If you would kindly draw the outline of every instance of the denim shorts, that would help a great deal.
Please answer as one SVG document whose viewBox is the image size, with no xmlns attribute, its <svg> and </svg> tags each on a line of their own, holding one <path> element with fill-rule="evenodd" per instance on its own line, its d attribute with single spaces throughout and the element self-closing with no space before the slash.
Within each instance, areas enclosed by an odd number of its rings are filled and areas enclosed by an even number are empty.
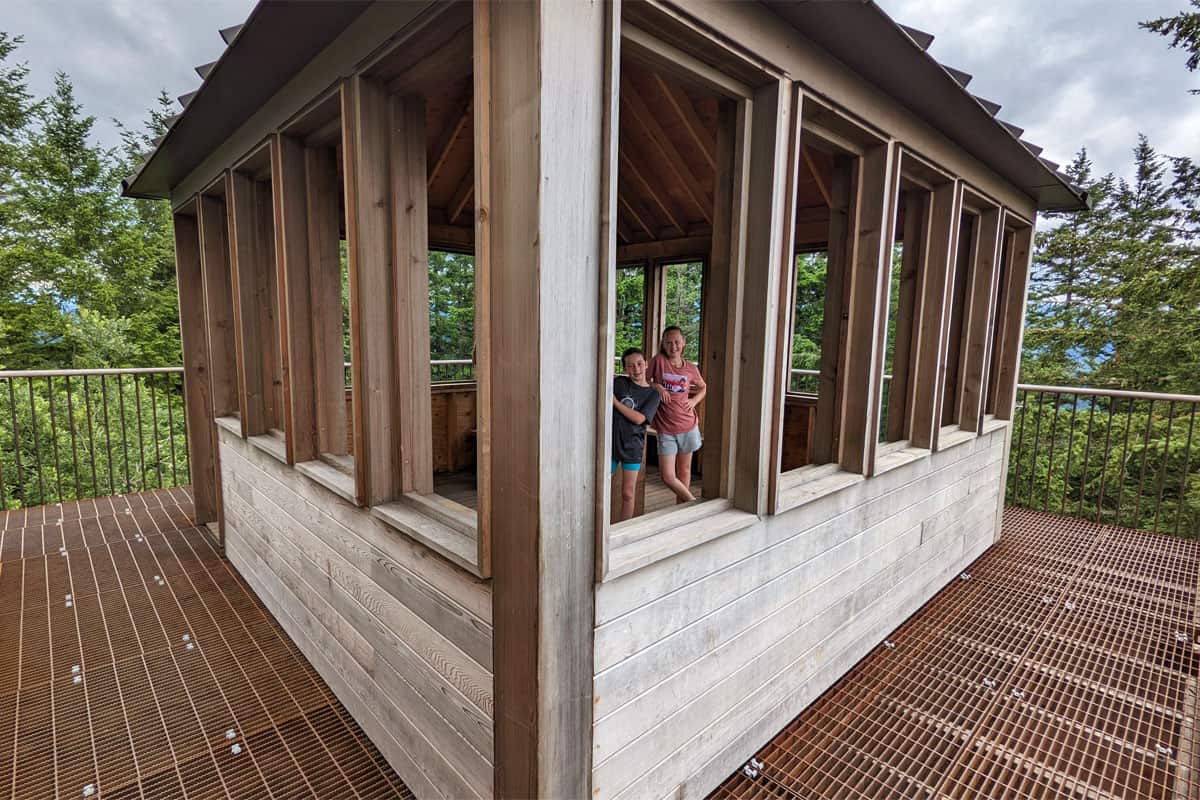
<svg viewBox="0 0 1200 800">
<path fill-rule="evenodd" d="M 686 432 L 678 434 L 671 434 L 658 432 L 657 439 L 657 445 L 658 453 L 662 455 L 671 455 L 692 453 L 700 449 L 702 443 L 701 434 L 697 426 Z"/>
</svg>

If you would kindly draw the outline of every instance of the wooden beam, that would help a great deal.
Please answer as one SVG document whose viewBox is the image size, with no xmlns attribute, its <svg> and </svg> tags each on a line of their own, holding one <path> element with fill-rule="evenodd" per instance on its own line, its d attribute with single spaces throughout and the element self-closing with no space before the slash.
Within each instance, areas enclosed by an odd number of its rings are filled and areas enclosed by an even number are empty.
<svg viewBox="0 0 1200 800">
<path fill-rule="evenodd" d="M 687 234 L 686 228 L 680 221 L 679 215 L 671 209 L 669 200 L 661 196 L 655 189 L 650 180 L 646 177 L 642 168 L 634 162 L 632 155 L 627 147 L 621 147 L 619 153 L 619 157 L 621 169 L 625 170 L 636 185 L 640 187 L 645 196 L 649 197 L 662 213 L 664 218 L 683 235 Z"/>
<path fill-rule="evenodd" d="M 648 260 L 676 260 L 683 259 L 706 260 L 713 246 L 713 238 L 706 236 L 697 236 L 631 244 L 618 246 L 616 253 L 617 263 Z"/>
<path fill-rule="evenodd" d="M 664 80 L 656 71 L 653 75 L 655 84 L 664 96 L 686 131 L 711 168 L 716 169 L 715 142 L 697 113 L 694 106 L 685 91 L 679 87 Z"/>
<path fill-rule="evenodd" d="M 914 447 L 936 449 L 943 384 L 942 343 L 947 325 L 946 312 L 957 253 L 960 200 L 960 185 L 953 181 L 936 185 L 928 197 L 928 242 L 917 292 L 921 298 L 920 312 L 914 317 L 913 352 L 910 381 L 912 386 L 910 444 Z"/>
<path fill-rule="evenodd" d="M 389 108 L 386 87 L 358 75 L 350 80 L 343 95 L 343 141 L 346 184 L 346 212 L 349 270 L 352 383 L 354 387 L 352 416 L 357 500 L 364 505 L 377 505 L 397 498 L 401 492 L 394 400 L 397 391 L 395 337 L 389 334 L 395 325 L 393 252 L 390 238 L 392 213 L 389 156 Z"/>
<path fill-rule="evenodd" d="M 961 403 L 959 425 L 965 430 L 979 432 L 982 424 L 988 361 L 988 342 L 992 332 L 994 310 L 993 301 L 1000 264 L 1000 249 L 1003 233 L 1001 208 L 991 208 L 984 211 L 979 218 L 978 243 L 971 269 L 971 276 L 967 297 L 966 317 L 964 321 L 964 369 L 961 379 Z"/>
<path fill-rule="evenodd" d="M 458 103 L 459 111 L 455 114 L 435 149 L 434 161 L 429 168 L 427 180 L 427 187 L 431 187 L 441 172 L 456 141 L 466 127 L 471 115 L 473 89 L 468 87 L 465 98 Z"/>
<path fill-rule="evenodd" d="M 305 148 L 306 207 L 310 293 L 312 309 L 313 392 L 314 396 L 317 450 L 321 453 L 343 455 L 347 453 L 348 425 L 345 391 L 340 230 L 342 221 L 340 202 L 341 187 L 337 171 L 336 155 L 332 148 Z"/>
<path fill-rule="evenodd" d="M 197 216 L 201 239 L 200 249 L 203 285 L 204 315 L 210 362 L 209 372 L 214 416 L 224 416 L 238 413 L 237 351 L 227 229 L 227 216 L 224 198 L 200 194 L 197 205 Z"/>
<path fill-rule="evenodd" d="M 606 4 L 490 2 L 491 114 L 491 329 L 493 368 L 505 379 L 492 381 L 491 413 L 504 424 L 492 428 L 492 500 L 496 797 L 591 797 L 594 533 L 597 461 L 600 457 L 595 414 L 566 414 L 544 391 L 549 376 L 586 398 L 598 397 L 599 268 L 581 270 L 579 265 L 600 263 L 602 218 L 601 158 L 580 159 L 578 154 L 602 151 L 604 37 Z"/>
<path fill-rule="evenodd" d="M 824 179 L 818 166 L 815 162 L 811 149 L 806 146 L 802 145 L 801 152 L 806 166 L 810 175 L 811 176 L 827 206 L 831 208 L 833 204 L 831 192 Z"/>
<path fill-rule="evenodd" d="M 477 563 L 482 577 L 492 575 L 492 427 L 492 386 L 493 362 L 491 345 L 492 315 L 492 231 L 490 217 L 492 205 L 492 65 L 491 0 L 481 0 L 473 5 L 473 147 L 475 212 L 473 222 L 475 310 L 474 325 L 476 404 Z"/>
<path fill-rule="evenodd" d="M 842 343 L 845 337 L 845 318 L 846 288 L 852 251 L 851 232 L 854 228 L 855 206 L 856 159 L 849 156 L 837 156 L 832 174 L 830 220 L 828 228 L 827 266 L 818 384 L 818 398 L 814 426 L 814 435 L 809 452 L 810 464 L 825 464 L 837 459 L 842 401 L 841 360 Z"/>
<path fill-rule="evenodd" d="M 473 35 L 470 25 L 457 30 L 446 42 L 423 54 L 412 66 L 396 77 L 390 80 L 386 88 L 389 93 L 396 94 L 421 93 L 430 94 L 459 79 L 471 74 Z"/>
<path fill-rule="evenodd" d="M 886 313 L 886 301 L 894 223 L 892 192 L 896 148 L 893 141 L 868 148 L 861 159 L 853 258 L 847 287 L 848 297 L 847 335 L 844 350 L 841 395 L 844 399 L 840 427 L 839 462 L 844 470 L 870 476 L 873 470 L 879 418 L 883 357 L 881 335 Z"/>
<path fill-rule="evenodd" d="M 651 221 L 649 216 L 639 202 L 627 192 L 618 188 L 617 195 L 618 203 L 640 228 L 649 235 L 652 240 L 657 239 L 657 233 Z M 620 220 L 620 214 L 618 210 L 618 223 Z M 627 241 L 631 241 L 630 237 L 625 237 Z"/>
<path fill-rule="evenodd" d="M 703 188 L 672 142 L 631 81 L 623 80 L 621 84 L 621 101 L 633 120 L 652 141 L 663 163 L 684 189 L 708 224 L 712 224 L 712 202 L 707 191 Z"/>
<path fill-rule="evenodd" d="M 277 133 L 272 150 L 272 162 L 275 235 L 281 317 L 281 346 L 283 369 L 283 415 L 287 461 L 291 464 L 315 459 L 318 453 L 314 401 L 312 306 L 310 290 L 305 162 L 305 148 L 301 141 Z"/>
<path fill-rule="evenodd" d="M 473 200 L 477 182 L 474 169 L 471 169 L 463 178 L 455 190 L 446 209 L 447 221 L 452 226 Z"/>
<path fill-rule="evenodd" d="M 390 153 L 395 275 L 393 305 L 396 317 L 396 412 L 400 447 L 401 491 L 428 495 L 433 492 L 432 417 L 430 386 L 430 331 L 429 308 L 425 111 L 425 102 L 420 96 L 391 97 Z"/>
<path fill-rule="evenodd" d="M 1026 225 L 1017 229 L 1013 235 L 1008 255 L 1008 265 L 1002 306 L 998 309 L 1002 322 L 998 330 L 997 341 L 994 412 L 997 419 L 1012 420 L 1020 364 L 1029 279 L 1033 249 L 1034 228 Z"/>
<path fill-rule="evenodd" d="M 922 190 L 913 190 L 906 193 L 905 226 L 900 278 L 899 282 L 892 375 L 889 389 L 886 442 L 908 439 L 911 425 L 912 393 L 911 375 L 914 357 L 914 337 L 917 320 L 921 312 L 921 299 L 916 290 L 921 281 L 928 239 L 928 193 Z"/>
<path fill-rule="evenodd" d="M 787 186 L 792 176 L 791 83 L 781 79 L 756 90 L 753 100 L 749 170 L 745 263 L 741 281 L 743 310 L 738 352 L 739 371 L 735 408 L 738 420 L 733 499 L 735 507 L 756 514 L 767 514 L 769 474 L 773 467 L 774 407 L 784 391 L 776 386 L 777 323 L 779 315 L 779 281 L 786 250 L 790 250 L 790 214 L 785 214 Z"/>
<path fill-rule="evenodd" d="M 800 150 L 803 92 L 798 84 L 790 88 L 791 106 L 786 121 L 787 128 L 785 173 L 782 177 L 782 218 L 783 230 L 779 244 L 780 248 L 778 277 L 775 292 L 779 303 L 773 335 L 775 346 L 775 359 L 771 367 L 774 386 L 770 407 L 769 460 L 768 467 L 767 514 L 777 513 L 779 483 L 783 461 L 786 414 L 785 403 L 790 381 L 794 321 L 796 276 L 795 223 L 800 166 Z"/>
<path fill-rule="evenodd" d="M 208 375 L 210 364 L 205 326 L 199 227 L 195 216 L 177 213 L 174 218 L 175 255 L 179 296 L 178 304 L 184 367 L 184 392 L 194 504 L 194 522 L 199 525 L 218 520 L 218 476 L 215 445 L 215 427 L 213 423 L 211 388 Z"/>
<path fill-rule="evenodd" d="M 274 272 L 274 264 L 263 258 L 263 243 L 259 242 L 260 227 L 257 223 L 259 212 L 257 197 L 259 190 L 254 179 L 244 173 L 234 172 L 230 174 L 230 190 L 227 194 L 232 269 L 234 280 L 238 339 L 238 359 L 241 375 L 241 394 L 240 403 L 243 436 L 261 435 L 268 430 L 267 395 L 272 392 L 271 377 L 266 365 L 272 360 L 273 337 L 269 329 L 264 336 L 262 318 L 267 316 L 265 299 L 269 293 L 264 273 Z"/>
</svg>

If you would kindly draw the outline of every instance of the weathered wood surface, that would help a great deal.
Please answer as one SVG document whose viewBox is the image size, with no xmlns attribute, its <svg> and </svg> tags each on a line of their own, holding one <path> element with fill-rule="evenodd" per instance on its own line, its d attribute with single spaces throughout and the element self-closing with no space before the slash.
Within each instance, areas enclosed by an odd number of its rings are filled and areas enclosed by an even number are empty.
<svg viewBox="0 0 1200 800">
<path fill-rule="evenodd" d="M 361 708 L 377 721 L 388 731 L 384 737 L 372 736 L 406 783 L 426 797 L 492 797 L 493 713 L 491 598 L 489 586 L 394 532 L 362 510 L 222 430 L 223 477 L 229 489 L 225 494 L 230 559 L 264 598 L 280 622 L 305 632 L 296 641 L 340 696 L 349 688 Z"/>
<path fill-rule="evenodd" d="M 911 452 L 870 480 L 859 478 L 804 505 L 597 586 L 592 786 L 597 796 L 627 798 L 672 796 L 679 783 L 687 785 L 687 797 L 702 796 L 753 754 L 756 749 L 938 588 L 992 540 L 1006 427 L 935 454 Z"/>
</svg>

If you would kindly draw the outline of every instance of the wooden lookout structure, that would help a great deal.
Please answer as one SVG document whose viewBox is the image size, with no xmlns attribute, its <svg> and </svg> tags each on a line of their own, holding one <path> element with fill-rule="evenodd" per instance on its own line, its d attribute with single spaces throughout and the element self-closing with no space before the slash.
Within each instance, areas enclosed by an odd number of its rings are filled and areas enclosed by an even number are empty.
<svg viewBox="0 0 1200 800">
<path fill-rule="evenodd" d="M 930 35 L 896 24 L 872 2 L 737 2 L 653 0 L 490 2 L 312 2 L 259 2 L 242 26 L 222 32 L 229 44 L 124 191 L 134 197 L 170 198 L 174 216 L 196 522 L 209 523 L 233 563 L 417 797 L 703 798 L 998 537 L 1036 212 L 1082 208 L 1087 199 L 967 85 L 970 77 L 929 57 Z M 705 380 L 701 499 L 681 506 L 644 501 L 640 517 L 610 522 L 610 406 L 619 275 L 641 275 L 640 325 L 648 351 L 670 319 L 664 295 L 671 266 L 687 263 L 701 282 L 695 357 Z M 446 384 L 431 371 L 429 252 L 472 259 L 474 347 L 466 379 Z M 800 321 L 813 331 L 807 367 L 796 360 Z"/>
</svg>

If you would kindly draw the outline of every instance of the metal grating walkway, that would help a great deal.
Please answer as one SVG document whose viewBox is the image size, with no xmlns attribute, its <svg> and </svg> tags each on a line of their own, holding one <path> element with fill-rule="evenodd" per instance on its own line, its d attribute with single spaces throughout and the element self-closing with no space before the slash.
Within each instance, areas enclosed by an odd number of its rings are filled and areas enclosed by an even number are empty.
<svg viewBox="0 0 1200 800">
<path fill-rule="evenodd" d="M 1056 798 L 1190 800 L 1200 797 L 1200 752 L 1195 735 L 1197 660 L 1197 583 L 1200 578 L 1200 543 L 1010 508 L 1005 514 L 1003 539 L 919 611 L 755 755 L 754 761 L 729 778 L 710 798 Z"/>
<path fill-rule="evenodd" d="M 413 797 L 336 698 L 217 550 L 207 531 L 190 525 L 190 493 L 176 489 L 0 513 L 0 798 L 296 798 Z"/>
</svg>

